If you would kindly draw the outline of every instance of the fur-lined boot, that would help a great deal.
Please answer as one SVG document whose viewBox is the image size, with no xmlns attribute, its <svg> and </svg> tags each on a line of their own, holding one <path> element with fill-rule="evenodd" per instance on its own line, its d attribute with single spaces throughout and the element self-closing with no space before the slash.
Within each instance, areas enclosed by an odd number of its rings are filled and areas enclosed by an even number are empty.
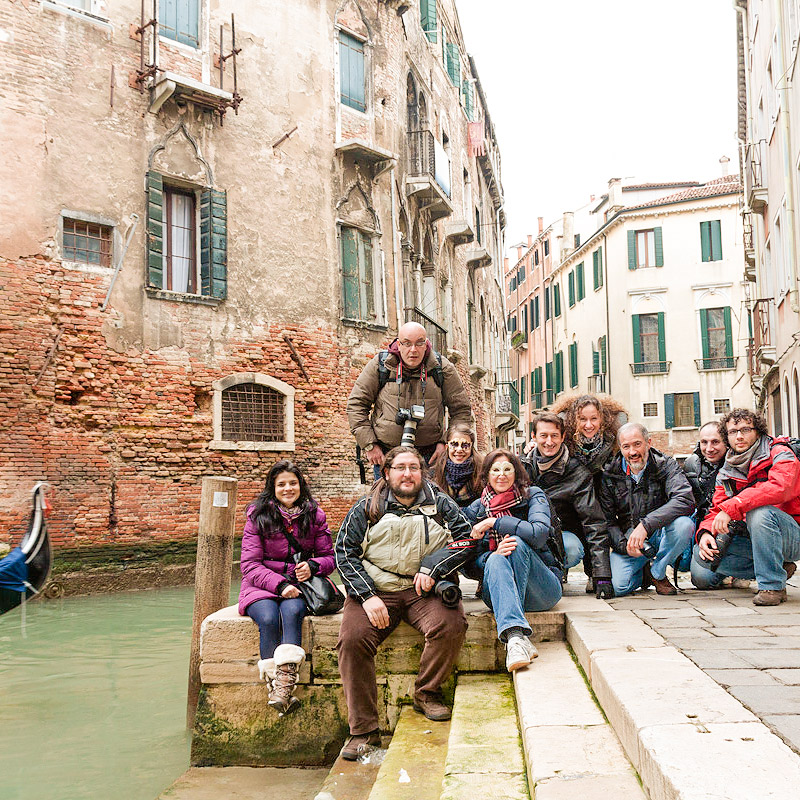
<svg viewBox="0 0 800 800">
<path fill-rule="evenodd" d="M 276 668 L 274 658 L 270 658 L 266 659 L 262 659 L 257 662 L 257 665 L 259 673 L 259 680 L 265 680 L 270 685 L 270 689 L 275 676 Z"/>
<path fill-rule="evenodd" d="M 292 712 L 299 706 L 300 702 L 294 695 L 294 690 L 298 677 L 299 669 L 305 658 L 305 653 L 301 646 L 290 644 L 280 644 L 274 652 L 275 676 L 272 681 L 272 690 L 269 696 L 269 705 L 282 715 Z"/>
</svg>

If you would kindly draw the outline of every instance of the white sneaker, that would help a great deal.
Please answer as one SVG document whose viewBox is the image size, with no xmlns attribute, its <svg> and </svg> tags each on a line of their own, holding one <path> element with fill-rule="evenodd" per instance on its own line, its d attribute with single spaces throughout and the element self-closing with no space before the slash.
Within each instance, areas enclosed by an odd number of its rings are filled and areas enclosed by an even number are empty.
<svg viewBox="0 0 800 800">
<path fill-rule="evenodd" d="M 538 652 L 535 647 L 527 637 L 513 636 L 508 639 L 506 646 L 507 652 L 506 663 L 506 667 L 509 673 L 528 665 L 532 660 L 538 656 Z"/>
</svg>

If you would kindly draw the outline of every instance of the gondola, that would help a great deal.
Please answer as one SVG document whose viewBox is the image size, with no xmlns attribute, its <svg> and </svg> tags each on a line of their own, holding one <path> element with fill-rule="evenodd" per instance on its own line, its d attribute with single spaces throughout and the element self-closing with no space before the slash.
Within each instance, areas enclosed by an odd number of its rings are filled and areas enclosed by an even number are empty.
<svg viewBox="0 0 800 800">
<path fill-rule="evenodd" d="M 13 549 L 10 553 L 0 560 L 0 615 L 20 605 L 25 600 L 39 593 L 44 586 L 50 573 L 52 554 L 50 542 L 47 530 L 46 517 L 49 511 L 49 504 L 45 496 L 45 483 L 40 482 L 32 489 L 32 509 L 28 529 L 19 546 Z"/>
</svg>

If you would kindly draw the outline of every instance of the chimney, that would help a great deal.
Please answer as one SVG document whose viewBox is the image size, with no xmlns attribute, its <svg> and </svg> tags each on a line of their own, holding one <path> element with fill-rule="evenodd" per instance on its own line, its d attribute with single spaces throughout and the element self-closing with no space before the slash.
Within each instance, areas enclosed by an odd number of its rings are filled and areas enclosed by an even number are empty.
<svg viewBox="0 0 800 800">
<path fill-rule="evenodd" d="M 728 167 L 730 160 L 728 157 L 723 155 L 719 160 L 721 167 L 721 176 L 728 176 Z"/>
<path fill-rule="evenodd" d="M 562 242 L 560 258 L 563 261 L 574 248 L 574 212 L 568 211 L 563 213 L 562 222 Z"/>
<path fill-rule="evenodd" d="M 527 244 L 529 248 L 532 245 L 533 241 L 533 237 L 531 234 L 527 234 Z"/>
<path fill-rule="evenodd" d="M 538 232 L 540 235 L 543 231 L 543 217 L 538 217 Z"/>
<path fill-rule="evenodd" d="M 613 178 L 608 181 L 608 201 L 609 207 L 607 212 L 609 216 L 613 215 L 617 211 L 623 207 L 622 196 L 621 192 L 622 188 L 621 183 L 623 182 L 618 178 Z"/>
</svg>

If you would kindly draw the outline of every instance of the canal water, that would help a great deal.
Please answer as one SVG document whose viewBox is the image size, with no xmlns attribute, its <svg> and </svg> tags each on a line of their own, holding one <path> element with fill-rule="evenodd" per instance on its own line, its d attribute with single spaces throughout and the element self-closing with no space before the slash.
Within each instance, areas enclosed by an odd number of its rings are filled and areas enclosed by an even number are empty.
<svg viewBox="0 0 800 800">
<path fill-rule="evenodd" d="M 193 602 L 193 588 L 174 588 L 28 603 L 24 636 L 19 608 L 0 617 L 0 799 L 5 800 L 96 800 L 117 797 L 126 800 L 152 800 L 188 768 L 190 738 L 185 728 L 186 699 Z M 232 588 L 231 603 L 239 595 L 237 586 Z"/>
</svg>

